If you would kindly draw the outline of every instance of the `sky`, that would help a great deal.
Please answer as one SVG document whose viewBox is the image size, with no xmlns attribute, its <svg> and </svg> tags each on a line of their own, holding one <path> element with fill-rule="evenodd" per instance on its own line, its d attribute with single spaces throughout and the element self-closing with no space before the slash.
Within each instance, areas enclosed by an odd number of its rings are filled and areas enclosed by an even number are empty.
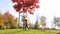
<svg viewBox="0 0 60 34">
<path fill-rule="evenodd" d="M 37 17 L 36 15 L 38 14 L 38 17 L 44 16 L 46 17 L 47 27 L 50 27 L 51 29 L 52 25 L 51 25 L 53 21 L 53 17 L 56 16 L 56 17 L 60 17 L 59 13 L 60 15 L 60 0 L 40 0 L 39 6 L 41 7 L 37 9 L 35 9 L 35 14 L 33 15 L 28 15 L 29 18 L 31 22 L 32 23 L 36 21 L 36 17 Z M 9 11 L 15 18 L 18 17 L 18 11 L 17 13 L 13 7 L 13 4 L 11 0 L 0 0 L 0 13 L 4 14 L 5 12 Z"/>
<path fill-rule="evenodd" d="M 11 0 L 0 0 L 0 12 L 3 14 L 8 11 L 15 17 L 19 17 L 16 15 L 18 15 L 18 11 L 17 13 L 13 7 L 13 4 Z"/>
</svg>

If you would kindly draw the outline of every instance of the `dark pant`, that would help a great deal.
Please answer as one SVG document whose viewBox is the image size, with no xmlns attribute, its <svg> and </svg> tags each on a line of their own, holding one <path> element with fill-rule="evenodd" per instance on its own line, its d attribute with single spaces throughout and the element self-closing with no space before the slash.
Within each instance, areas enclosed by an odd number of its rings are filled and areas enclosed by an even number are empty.
<svg viewBox="0 0 60 34">
<path fill-rule="evenodd" d="M 23 28 L 25 31 L 27 27 L 29 31 L 29 29 L 28 25 L 24 25 Z"/>
</svg>

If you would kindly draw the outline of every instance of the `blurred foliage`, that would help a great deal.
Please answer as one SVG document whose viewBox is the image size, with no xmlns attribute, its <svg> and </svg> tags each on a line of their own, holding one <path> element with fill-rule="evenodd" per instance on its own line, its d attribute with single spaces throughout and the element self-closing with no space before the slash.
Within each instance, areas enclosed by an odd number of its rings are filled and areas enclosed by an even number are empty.
<svg viewBox="0 0 60 34">
<path fill-rule="evenodd" d="M 5 12 L 3 16 L 0 12 L 0 29 L 2 29 L 7 28 L 5 29 L 14 28 L 18 28 L 17 18 L 15 19 L 14 20 L 14 16 L 7 11 L 6 14 Z"/>
<path fill-rule="evenodd" d="M 55 29 L 57 26 L 60 27 L 60 17 L 54 17 L 53 20 L 53 24 L 55 25 Z"/>
<path fill-rule="evenodd" d="M 38 21 L 36 21 L 35 25 L 35 29 L 38 29 L 39 27 Z"/>
<path fill-rule="evenodd" d="M 40 21 L 41 19 L 41 23 L 40 24 L 42 25 L 43 29 L 46 28 L 46 17 L 42 16 L 41 15 Z"/>
</svg>

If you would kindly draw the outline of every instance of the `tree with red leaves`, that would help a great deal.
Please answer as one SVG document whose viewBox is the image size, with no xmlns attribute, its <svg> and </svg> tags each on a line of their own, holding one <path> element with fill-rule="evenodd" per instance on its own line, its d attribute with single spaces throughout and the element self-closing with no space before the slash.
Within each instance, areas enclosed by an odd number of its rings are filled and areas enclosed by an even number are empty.
<svg viewBox="0 0 60 34">
<path fill-rule="evenodd" d="M 13 15 L 8 12 L 10 11 L 7 11 L 4 15 L 4 20 L 6 28 L 12 28 L 13 25 L 14 27 L 14 16 Z M 6 24 L 7 24 L 7 25 L 6 26 Z"/>
<path fill-rule="evenodd" d="M 32 12 L 27 9 L 33 10 L 33 8 L 39 8 L 39 5 L 37 5 L 39 2 L 39 0 L 12 0 L 13 3 L 18 3 L 13 6 L 14 8 L 14 10 L 15 8 L 17 12 L 21 12 L 21 8 L 24 13 L 25 13 L 28 11 L 29 13 L 30 11 L 32 15 Z M 22 8 L 23 8 L 24 9 L 22 9 Z M 26 12 L 25 12 L 25 11 L 26 11 Z"/>
<path fill-rule="evenodd" d="M 27 12 L 31 14 L 34 14 L 34 8 L 39 8 L 39 5 L 37 5 L 39 2 L 39 0 L 12 0 L 13 3 L 18 3 L 13 6 L 17 13 L 18 11 L 19 13 L 19 19 L 20 19 L 20 13 L 22 12 L 26 14 Z M 20 20 L 19 20 L 19 21 L 20 21 Z"/>
</svg>

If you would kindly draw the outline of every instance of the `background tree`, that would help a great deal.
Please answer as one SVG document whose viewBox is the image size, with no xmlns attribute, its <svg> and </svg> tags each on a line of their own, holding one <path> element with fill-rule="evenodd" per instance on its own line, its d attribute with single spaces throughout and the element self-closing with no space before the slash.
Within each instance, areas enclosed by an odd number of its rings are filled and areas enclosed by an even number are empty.
<svg viewBox="0 0 60 34">
<path fill-rule="evenodd" d="M 38 29 L 39 28 L 38 21 L 36 21 L 35 25 L 35 29 Z"/>
<path fill-rule="evenodd" d="M 18 26 L 18 19 L 17 17 L 14 21 L 14 26 L 17 30 Z"/>
<path fill-rule="evenodd" d="M 58 17 L 54 17 L 53 25 L 54 24 L 55 24 L 55 28 L 56 28 L 58 21 L 59 23 L 59 18 Z"/>
<path fill-rule="evenodd" d="M 6 12 L 2 15 L 0 12 L 0 29 L 1 29 L 8 28 L 6 29 L 13 28 L 18 28 L 18 19 L 15 19 L 13 15 L 9 13 L 9 11 Z"/>
<path fill-rule="evenodd" d="M 35 28 L 35 25 L 31 23 L 29 23 L 29 28 Z"/>
<path fill-rule="evenodd" d="M 0 12 L 0 29 L 3 29 L 4 27 L 4 21 L 3 16 Z"/>
<path fill-rule="evenodd" d="M 5 21 L 5 26 L 8 28 L 10 28 L 14 26 L 14 17 L 8 12 L 7 11 L 4 15 L 5 19 L 4 17 Z"/>
<path fill-rule="evenodd" d="M 44 29 L 46 26 L 46 18 L 47 17 L 41 16 L 40 20 L 41 20 L 40 24 L 42 25 L 42 29 Z"/>
<path fill-rule="evenodd" d="M 58 23 L 57 26 L 60 27 L 60 23 Z"/>
<path fill-rule="evenodd" d="M 56 27 L 60 27 L 60 17 L 54 17 L 53 25 L 54 23 L 55 27 L 54 27 L 56 30 Z"/>
<path fill-rule="evenodd" d="M 38 29 L 39 27 L 39 23 L 38 25 L 39 21 L 38 23 L 39 15 L 39 13 L 37 13 L 36 16 L 37 19 L 35 23 L 35 29 Z"/>
</svg>

